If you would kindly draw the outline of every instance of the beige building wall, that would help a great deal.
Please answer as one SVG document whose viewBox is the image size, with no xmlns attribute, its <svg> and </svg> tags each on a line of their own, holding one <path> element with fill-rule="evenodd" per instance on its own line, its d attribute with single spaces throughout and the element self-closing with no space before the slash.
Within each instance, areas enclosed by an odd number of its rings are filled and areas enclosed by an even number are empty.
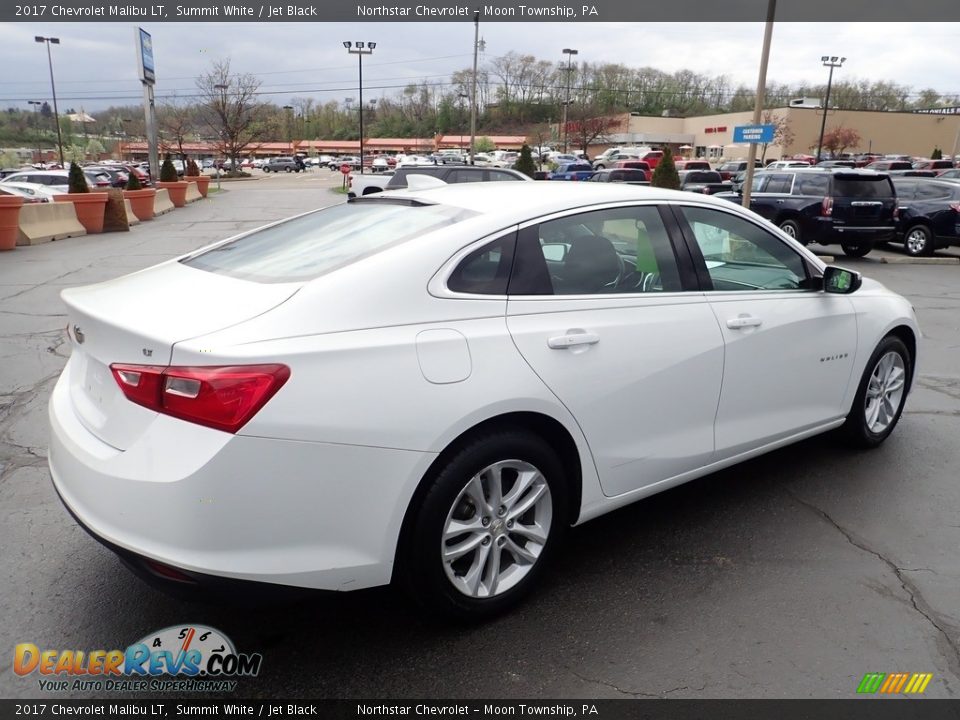
<svg viewBox="0 0 960 720">
<path fill-rule="evenodd" d="M 945 156 L 959 153 L 960 115 L 938 115 L 921 113 L 832 110 L 827 113 L 826 131 L 841 126 L 857 130 L 862 139 L 858 147 L 849 148 L 848 152 L 872 152 L 882 154 L 906 154 L 918 157 L 929 157 L 935 147 L 939 147 Z M 668 144 L 681 156 L 704 156 L 713 159 L 745 159 L 750 148 L 746 144 L 734 144 L 733 135 L 735 126 L 752 124 L 752 111 L 682 118 L 656 117 L 625 115 L 620 132 L 611 134 L 611 142 L 596 146 L 595 153 L 614 145 L 640 144 L 628 141 L 628 137 L 662 137 L 663 141 L 646 143 L 657 146 Z M 778 108 L 770 111 L 774 118 L 786 118 L 793 133 L 793 141 L 784 147 L 772 144 L 766 147 L 766 159 L 799 154 L 815 154 L 823 112 L 819 109 L 793 108 Z M 680 145 L 691 145 L 694 149 L 679 151 Z"/>
</svg>

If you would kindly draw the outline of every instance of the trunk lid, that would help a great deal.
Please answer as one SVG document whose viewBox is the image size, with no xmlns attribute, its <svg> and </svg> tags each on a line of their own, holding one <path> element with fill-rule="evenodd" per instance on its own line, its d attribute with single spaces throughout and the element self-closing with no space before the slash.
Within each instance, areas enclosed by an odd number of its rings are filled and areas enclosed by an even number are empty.
<svg viewBox="0 0 960 720">
<path fill-rule="evenodd" d="M 886 226 L 893 227 L 896 196 L 892 182 L 888 175 L 875 175 L 835 173 L 832 186 L 833 205 L 832 215 L 837 224 L 851 226 L 882 227 Z"/>
<path fill-rule="evenodd" d="M 264 313 L 287 300 L 301 287 L 302 283 L 258 283 L 188 267 L 175 260 L 153 268 L 95 285 L 64 290 L 61 295 L 68 309 L 68 330 L 73 350 L 69 365 L 70 396 L 75 412 L 84 426 L 104 443 L 121 450 L 130 446 L 156 417 L 156 412 L 130 402 L 120 389 L 109 367 L 114 363 L 167 366 L 175 343 L 226 328 Z"/>
</svg>

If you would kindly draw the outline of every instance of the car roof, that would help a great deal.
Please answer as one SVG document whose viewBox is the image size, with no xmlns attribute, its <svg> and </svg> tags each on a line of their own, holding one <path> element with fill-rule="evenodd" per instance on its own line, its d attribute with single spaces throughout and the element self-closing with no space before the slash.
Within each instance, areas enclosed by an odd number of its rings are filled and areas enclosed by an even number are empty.
<svg viewBox="0 0 960 720">
<path fill-rule="evenodd" d="M 726 201 L 684 192 L 646 186 L 615 186 L 591 183 L 509 182 L 490 182 L 486 183 L 460 183 L 422 190 L 397 190 L 371 196 L 367 198 L 404 198 L 459 207 L 489 216 L 498 216 L 506 222 L 519 222 L 527 218 L 575 208 L 610 202 L 639 201 L 683 201 L 689 203 L 705 203 L 728 209 L 733 205 Z"/>
</svg>

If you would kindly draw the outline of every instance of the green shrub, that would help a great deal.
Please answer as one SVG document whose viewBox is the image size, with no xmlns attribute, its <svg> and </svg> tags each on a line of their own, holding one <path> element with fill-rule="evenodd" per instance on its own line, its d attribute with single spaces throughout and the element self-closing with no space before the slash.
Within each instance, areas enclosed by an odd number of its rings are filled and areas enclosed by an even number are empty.
<svg viewBox="0 0 960 720">
<path fill-rule="evenodd" d="M 942 159 L 943 156 L 942 151 L 939 147 L 935 147 L 934 151 L 931 154 L 931 159 L 936 160 Z"/>
<path fill-rule="evenodd" d="M 136 173 L 130 171 L 129 175 L 128 180 L 124 188 L 129 191 L 141 190 L 143 187 Z"/>
<path fill-rule="evenodd" d="M 178 175 L 175 167 L 169 155 L 163 161 L 160 170 L 160 182 L 178 182 Z"/>
<path fill-rule="evenodd" d="M 532 178 L 533 178 L 536 172 L 536 165 L 533 159 L 531 149 L 527 144 L 524 144 L 521 149 L 519 157 L 513 168 L 517 170 Z"/>
<path fill-rule="evenodd" d="M 665 147 L 663 156 L 654 170 L 651 182 L 651 186 L 678 190 L 680 187 L 680 179 L 673 158 L 671 150 Z"/>
<path fill-rule="evenodd" d="M 86 193 L 90 192 L 86 178 L 80 165 L 76 163 L 71 163 L 68 173 L 68 193 Z"/>
</svg>

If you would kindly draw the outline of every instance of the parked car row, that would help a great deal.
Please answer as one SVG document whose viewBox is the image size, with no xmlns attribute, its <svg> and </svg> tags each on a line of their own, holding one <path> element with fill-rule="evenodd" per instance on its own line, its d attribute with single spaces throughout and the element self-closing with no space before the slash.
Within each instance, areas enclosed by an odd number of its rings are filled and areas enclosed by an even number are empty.
<svg viewBox="0 0 960 720">
<path fill-rule="evenodd" d="M 801 243 L 840 244 L 846 255 L 863 256 L 879 243 L 901 242 L 909 256 L 930 255 L 938 248 L 960 244 L 960 178 L 933 178 L 904 176 L 867 169 L 836 167 L 760 171 L 754 176 L 749 207 Z M 727 192 L 717 196 L 739 203 L 743 196 L 738 192 Z"/>
</svg>

